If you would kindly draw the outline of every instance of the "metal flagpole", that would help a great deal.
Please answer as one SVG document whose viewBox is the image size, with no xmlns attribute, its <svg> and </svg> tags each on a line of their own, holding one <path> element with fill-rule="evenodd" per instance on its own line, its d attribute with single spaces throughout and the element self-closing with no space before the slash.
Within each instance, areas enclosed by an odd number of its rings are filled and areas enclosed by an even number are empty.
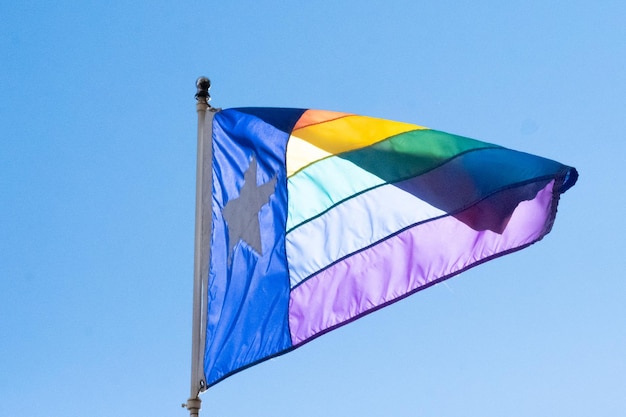
<svg viewBox="0 0 626 417">
<path fill-rule="evenodd" d="M 205 219 L 205 213 L 210 213 L 212 188 L 212 166 L 211 125 L 215 110 L 209 104 L 210 79 L 201 76 L 196 82 L 197 92 L 195 96 L 197 101 L 196 106 L 198 117 L 196 192 L 195 231 L 194 252 L 194 277 L 193 300 L 191 381 L 191 390 L 190 397 L 184 406 L 188 409 L 191 417 L 198 417 L 201 404 L 199 394 L 205 387 L 203 366 L 204 342 L 206 330 L 206 298 L 208 282 L 209 246 L 211 223 L 210 214 Z M 207 125 L 209 131 L 205 132 Z"/>
</svg>

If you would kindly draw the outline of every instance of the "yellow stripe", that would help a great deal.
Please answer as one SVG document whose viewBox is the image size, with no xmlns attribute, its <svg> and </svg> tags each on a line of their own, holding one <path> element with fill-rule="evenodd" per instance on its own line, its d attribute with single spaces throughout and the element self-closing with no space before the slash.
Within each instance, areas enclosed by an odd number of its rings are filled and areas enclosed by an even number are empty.
<svg viewBox="0 0 626 417">
<path fill-rule="evenodd" d="M 294 130 L 287 149 L 287 164 L 291 166 L 293 172 L 315 161 L 327 156 L 365 147 L 391 137 L 405 132 L 427 128 L 411 124 L 363 116 L 353 115 L 344 117 L 326 122 L 312 125 L 299 129 Z M 300 144 L 291 147 L 291 142 L 294 136 L 312 146 L 315 151 Z M 291 164 L 291 160 L 298 161 Z"/>
</svg>

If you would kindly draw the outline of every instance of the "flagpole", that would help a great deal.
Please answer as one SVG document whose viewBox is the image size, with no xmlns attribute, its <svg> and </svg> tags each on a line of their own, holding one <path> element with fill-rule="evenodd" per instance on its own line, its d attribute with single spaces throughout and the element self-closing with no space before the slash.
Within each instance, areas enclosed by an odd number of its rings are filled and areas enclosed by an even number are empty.
<svg viewBox="0 0 626 417">
<path fill-rule="evenodd" d="M 205 77 L 199 77 L 196 82 L 197 92 L 195 96 L 196 100 L 196 109 L 198 117 L 197 144 L 196 197 L 195 226 L 194 253 L 194 275 L 192 325 L 191 393 L 190 397 L 184 406 L 188 409 L 191 417 L 198 417 L 201 404 L 199 393 L 204 387 L 204 379 L 202 367 L 202 361 L 204 341 L 202 336 L 205 332 L 202 327 L 204 321 L 203 316 L 206 312 L 203 301 L 203 295 L 206 291 L 205 278 L 202 273 L 208 270 L 203 264 L 208 264 L 208 251 L 203 240 L 205 233 L 210 235 L 210 219 L 203 219 L 204 212 L 203 207 L 203 195 L 206 203 L 206 185 L 209 192 L 209 203 L 212 186 L 212 179 L 211 170 L 206 176 L 204 172 L 208 163 L 210 167 L 212 157 L 211 146 L 205 147 L 205 140 L 206 112 L 212 110 L 209 101 L 210 80 Z M 204 184 L 204 180 L 208 180 L 208 184 Z M 204 248 L 207 253 L 202 254 Z"/>
</svg>

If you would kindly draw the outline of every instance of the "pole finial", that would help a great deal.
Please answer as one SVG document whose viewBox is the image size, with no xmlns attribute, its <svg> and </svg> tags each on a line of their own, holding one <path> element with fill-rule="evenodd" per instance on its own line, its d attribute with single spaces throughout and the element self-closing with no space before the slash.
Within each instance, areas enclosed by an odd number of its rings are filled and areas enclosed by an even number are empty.
<svg viewBox="0 0 626 417">
<path fill-rule="evenodd" d="M 210 101 L 210 97 L 209 90 L 211 86 L 210 80 L 206 77 L 202 76 L 197 79 L 196 82 L 197 93 L 195 95 L 196 100 L 200 103 L 206 104 Z"/>
</svg>

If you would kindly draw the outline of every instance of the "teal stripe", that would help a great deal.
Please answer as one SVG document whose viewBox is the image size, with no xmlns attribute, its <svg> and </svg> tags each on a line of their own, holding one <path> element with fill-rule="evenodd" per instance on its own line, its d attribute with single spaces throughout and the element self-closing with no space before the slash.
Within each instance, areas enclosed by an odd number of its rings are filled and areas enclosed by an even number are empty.
<svg viewBox="0 0 626 417">
<path fill-rule="evenodd" d="M 427 172 L 443 164 L 456 156 L 473 150 L 489 148 L 501 148 L 498 146 L 464 137 L 428 129 L 407 132 L 382 141 L 370 146 L 327 158 L 310 165 L 288 179 L 289 204 L 287 224 L 287 231 L 292 229 L 314 217 L 319 215 L 340 202 L 355 195 L 386 183 L 398 182 Z"/>
</svg>

